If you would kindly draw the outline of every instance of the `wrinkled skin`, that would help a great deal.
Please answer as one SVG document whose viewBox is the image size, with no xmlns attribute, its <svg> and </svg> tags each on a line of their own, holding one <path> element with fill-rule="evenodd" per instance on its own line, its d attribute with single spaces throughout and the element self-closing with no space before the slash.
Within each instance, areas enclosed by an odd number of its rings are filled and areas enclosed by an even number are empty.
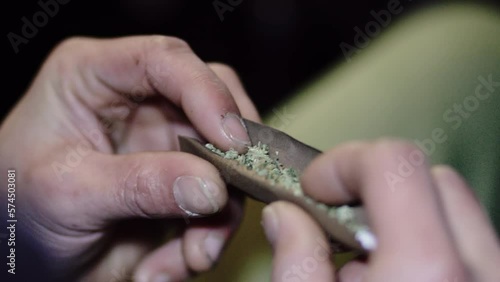
<svg viewBox="0 0 500 282">
<path fill-rule="evenodd" d="M 249 139 L 239 119 L 240 115 L 259 122 L 259 117 L 234 71 L 223 64 L 207 64 L 201 61 L 183 40 L 161 36 L 143 36 L 102 40 L 86 38 L 75 38 L 64 41 L 48 57 L 27 92 L 2 124 L 0 132 L 1 169 L 16 168 L 18 178 L 17 204 L 19 216 L 44 250 L 59 274 L 70 273 L 78 278 L 90 281 L 110 281 L 115 273 L 133 276 L 137 281 L 166 280 L 167 274 L 171 281 L 183 280 L 192 274 L 210 269 L 217 260 L 221 250 L 239 223 L 242 213 L 242 197 L 230 196 L 216 169 L 209 163 L 192 155 L 178 151 L 177 134 L 206 139 L 222 148 L 242 150 Z M 165 240 L 165 233 L 176 230 L 169 240 Z"/>
</svg>

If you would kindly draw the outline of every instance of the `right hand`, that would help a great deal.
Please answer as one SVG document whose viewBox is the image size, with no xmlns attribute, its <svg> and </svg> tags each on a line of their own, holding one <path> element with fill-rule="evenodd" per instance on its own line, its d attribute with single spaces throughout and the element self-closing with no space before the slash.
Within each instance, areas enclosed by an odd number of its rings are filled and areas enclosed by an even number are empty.
<svg viewBox="0 0 500 282">
<path fill-rule="evenodd" d="M 444 166 L 430 167 L 426 160 L 414 167 L 413 173 L 391 187 L 387 180 L 388 171 L 397 174 L 400 163 L 398 157 L 408 158 L 409 154 L 425 156 L 418 148 L 405 142 L 383 140 L 372 143 L 351 143 L 343 145 L 321 155 L 310 164 L 302 176 L 302 184 L 306 193 L 317 200 L 330 204 L 342 204 L 361 199 L 367 211 L 372 228 L 378 239 L 378 245 L 367 261 L 355 260 L 348 263 L 336 274 L 325 250 L 327 242 L 324 234 L 317 224 L 301 209 L 290 203 L 276 202 L 265 208 L 263 214 L 263 225 L 274 250 L 273 282 L 328 281 L 357 282 L 361 281 L 400 282 L 463 282 L 474 281 L 495 282 L 500 281 L 500 248 L 498 238 L 489 220 L 464 179 L 451 168 Z"/>
</svg>

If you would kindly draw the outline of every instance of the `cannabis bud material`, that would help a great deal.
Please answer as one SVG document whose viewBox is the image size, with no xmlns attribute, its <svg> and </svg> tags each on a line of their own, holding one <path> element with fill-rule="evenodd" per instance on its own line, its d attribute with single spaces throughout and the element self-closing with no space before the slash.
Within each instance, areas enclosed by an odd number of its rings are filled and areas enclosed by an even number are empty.
<svg viewBox="0 0 500 282">
<path fill-rule="evenodd" d="M 234 149 L 224 152 L 209 143 L 204 146 L 223 158 L 237 161 L 241 165 L 245 166 L 247 169 L 255 171 L 259 175 L 265 178 L 273 184 L 282 186 L 289 190 L 298 196 L 303 194 L 300 184 L 299 178 L 296 170 L 292 168 L 286 168 L 277 160 L 270 157 L 269 148 L 266 144 L 261 144 L 260 141 L 257 145 L 248 147 L 248 151 L 244 154 L 239 154 Z"/>
<path fill-rule="evenodd" d="M 326 211 L 330 217 L 335 218 L 343 225 L 358 235 L 365 235 L 369 227 L 356 222 L 355 215 L 351 207 L 347 205 L 337 207 L 333 207 L 317 202 L 304 194 L 300 184 L 300 180 L 296 169 L 284 167 L 278 160 L 273 159 L 270 155 L 268 145 L 259 143 L 256 145 L 248 147 L 248 151 L 244 154 L 240 154 L 233 149 L 227 151 L 223 151 L 217 148 L 213 145 L 209 143 L 205 145 L 206 148 L 223 158 L 237 161 L 240 165 L 244 166 L 248 169 L 254 171 L 259 175 L 266 179 L 271 183 L 285 188 L 298 197 L 303 197 L 308 204 L 315 205 L 318 209 Z M 279 156 L 279 151 L 274 153 Z"/>
</svg>

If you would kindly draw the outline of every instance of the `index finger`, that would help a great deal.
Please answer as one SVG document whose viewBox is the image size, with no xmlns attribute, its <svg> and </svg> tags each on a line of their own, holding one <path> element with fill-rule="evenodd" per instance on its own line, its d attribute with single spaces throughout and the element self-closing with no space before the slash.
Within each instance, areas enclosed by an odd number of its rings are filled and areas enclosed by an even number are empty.
<svg viewBox="0 0 500 282">
<path fill-rule="evenodd" d="M 122 93 L 139 102 L 146 97 L 159 94 L 165 97 L 175 105 L 182 109 L 195 128 L 207 139 L 223 149 L 235 148 L 239 150 L 248 144 L 249 140 L 240 117 L 240 112 L 235 101 L 227 87 L 207 65 L 197 57 L 185 42 L 177 38 L 161 36 L 137 36 L 107 40 L 87 39 L 78 39 L 68 42 L 79 50 L 70 60 L 77 60 L 76 64 L 88 85 L 100 85 L 99 97 L 82 97 L 93 109 L 102 110 L 116 99 L 116 93 Z"/>
</svg>

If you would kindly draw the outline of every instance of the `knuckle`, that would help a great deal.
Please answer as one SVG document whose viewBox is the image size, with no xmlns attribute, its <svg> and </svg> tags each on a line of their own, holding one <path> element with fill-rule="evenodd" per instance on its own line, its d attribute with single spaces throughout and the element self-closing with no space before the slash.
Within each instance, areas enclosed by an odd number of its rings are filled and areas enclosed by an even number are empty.
<svg viewBox="0 0 500 282">
<path fill-rule="evenodd" d="M 74 37 L 70 37 L 63 40 L 58 44 L 56 48 L 67 49 L 72 49 L 77 46 L 81 45 L 82 43 L 85 44 L 89 39 L 84 37 L 72 36 Z"/>
<path fill-rule="evenodd" d="M 94 39 L 82 37 L 70 37 L 59 43 L 51 52 L 43 69 L 48 69 L 48 70 L 58 74 L 59 81 L 67 80 L 71 81 L 71 75 L 73 75 L 76 69 L 81 62 L 86 62 L 85 57 L 87 53 L 95 43 Z"/>
<path fill-rule="evenodd" d="M 60 42 L 53 50 L 51 54 L 56 57 L 66 56 L 74 54 L 80 51 L 81 50 L 85 50 L 87 45 L 93 41 L 92 39 L 83 37 L 69 37 Z"/>
<path fill-rule="evenodd" d="M 161 178 L 161 173 L 159 170 L 152 167 L 147 167 L 136 165 L 131 167 L 125 178 L 116 191 L 119 191 L 117 197 L 119 200 L 119 204 L 127 209 L 129 213 L 149 218 L 155 218 L 165 213 L 166 206 L 164 194 L 162 196 L 163 186 L 163 182 Z"/>
<path fill-rule="evenodd" d="M 214 86 L 220 84 L 220 83 L 216 76 L 210 75 L 210 73 L 203 70 L 202 70 L 197 69 L 192 71 L 191 76 L 192 80 L 196 82 L 197 83 L 205 84 L 214 85 Z"/>
</svg>

